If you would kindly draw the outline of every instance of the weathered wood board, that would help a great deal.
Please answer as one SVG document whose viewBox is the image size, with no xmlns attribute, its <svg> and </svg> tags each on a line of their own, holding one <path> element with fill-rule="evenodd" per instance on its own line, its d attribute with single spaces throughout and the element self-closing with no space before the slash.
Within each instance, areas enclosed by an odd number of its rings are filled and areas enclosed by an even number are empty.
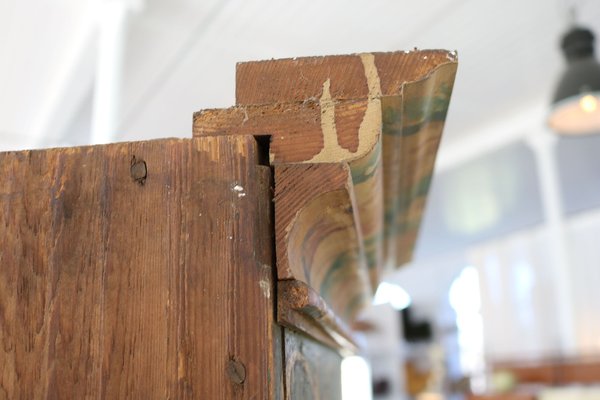
<svg viewBox="0 0 600 400">
<path fill-rule="evenodd" d="M 0 399 L 108 399 L 127 398 L 160 399 L 275 399 L 283 395 L 281 332 L 274 322 L 270 169 L 258 164 L 257 144 L 252 136 L 238 136 L 156 141 L 76 148 L 0 153 Z"/>
</svg>

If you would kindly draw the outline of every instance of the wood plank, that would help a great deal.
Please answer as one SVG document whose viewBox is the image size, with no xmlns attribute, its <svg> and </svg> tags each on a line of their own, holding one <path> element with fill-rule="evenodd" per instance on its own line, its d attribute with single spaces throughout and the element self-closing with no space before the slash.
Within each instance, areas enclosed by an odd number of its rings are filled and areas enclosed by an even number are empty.
<svg viewBox="0 0 600 400">
<path fill-rule="evenodd" d="M 102 373 L 101 336 L 102 324 L 103 256 L 104 251 L 102 215 L 107 212 L 105 198 L 104 173 L 107 165 L 99 148 L 87 148 L 13 153 L 0 153 L 0 255 L 0 398 L 9 399 L 58 398 L 84 398 L 97 394 Z M 95 209 L 97 213 L 89 213 L 87 209 Z"/>
<path fill-rule="evenodd" d="M 261 105 L 243 105 L 225 109 L 212 109 L 204 110 L 194 113 L 193 132 L 194 136 L 229 134 L 266 135 L 271 136 L 270 153 L 270 161 L 271 165 L 290 163 L 310 162 L 317 157 L 324 147 L 324 136 L 321 118 L 322 110 L 320 101 L 308 100 L 301 103 L 285 103 Z M 368 100 L 336 101 L 336 112 L 335 116 L 337 140 L 342 149 L 359 157 L 363 154 L 357 153 L 359 144 L 358 130 L 367 106 Z M 372 147 L 374 143 L 363 142 L 362 147 Z M 349 160 L 353 157 L 344 157 L 343 153 L 338 159 Z"/>
<path fill-rule="evenodd" d="M 285 385 L 286 389 L 285 400 L 316 400 L 320 399 L 335 400 L 341 399 L 341 356 L 335 351 L 303 335 L 286 329 L 285 334 Z"/>
<path fill-rule="evenodd" d="M 280 333 L 275 323 L 270 214 L 270 169 L 258 164 L 257 145 L 251 136 L 189 139 L 185 140 L 166 140 L 69 149 L 0 153 L 0 223 L 5 232 L 0 238 L 0 360 L 0 398 L 282 398 L 283 392 L 277 371 L 281 361 Z"/>
<path fill-rule="evenodd" d="M 236 104 L 241 105 L 299 102 L 312 98 L 318 99 L 322 96 L 323 83 L 330 79 L 331 98 L 337 100 L 363 99 L 369 97 L 369 87 L 366 76 L 374 71 L 365 71 L 365 56 L 372 55 L 380 83 L 382 96 L 391 96 L 399 94 L 405 83 L 422 79 L 439 66 L 450 63 L 455 64 L 457 60 L 457 53 L 444 50 L 416 50 L 381 53 L 371 53 L 317 57 L 303 57 L 238 63 L 236 70 Z"/>
</svg>

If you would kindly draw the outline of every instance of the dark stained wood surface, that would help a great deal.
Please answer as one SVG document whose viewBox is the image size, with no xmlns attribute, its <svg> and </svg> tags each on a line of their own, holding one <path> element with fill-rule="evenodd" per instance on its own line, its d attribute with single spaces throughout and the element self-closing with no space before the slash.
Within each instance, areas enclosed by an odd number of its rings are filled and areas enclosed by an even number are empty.
<svg viewBox="0 0 600 400">
<path fill-rule="evenodd" d="M 341 399 L 341 365 L 342 357 L 335 351 L 308 337 L 289 329 L 285 329 L 285 383 L 286 391 L 285 400 L 334 400 Z"/>
<path fill-rule="evenodd" d="M 259 165 L 255 139 L 247 136 L 154 141 L 91 147 L 0 153 L 0 391 L 0 399 L 83 398 L 115 399 L 119 398 L 270 399 L 282 397 L 281 333 L 274 322 L 274 299 L 269 168 Z"/>
</svg>

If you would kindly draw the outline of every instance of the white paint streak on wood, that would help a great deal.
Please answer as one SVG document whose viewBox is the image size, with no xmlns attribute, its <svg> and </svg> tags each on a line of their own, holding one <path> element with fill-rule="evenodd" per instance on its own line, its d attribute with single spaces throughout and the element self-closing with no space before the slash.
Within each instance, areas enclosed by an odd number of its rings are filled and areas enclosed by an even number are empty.
<svg viewBox="0 0 600 400">
<path fill-rule="evenodd" d="M 323 90 L 319 102 L 321 110 L 321 127 L 324 139 L 324 145 L 320 152 L 307 162 L 331 162 L 332 159 L 349 161 L 365 155 L 371 150 L 377 141 L 381 132 L 381 84 L 377 69 L 374 60 L 374 55 L 369 53 L 365 53 L 360 55 L 363 65 L 368 88 L 368 101 L 364 116 L 358 131 L 358 147 L 356 151 L 352 152 L 342 147 L 339 143 L 335 120 L 335 102 L 332 97 L 330 89 L 331 81 L 329 77 L 323 84 Z"/>
</svg>

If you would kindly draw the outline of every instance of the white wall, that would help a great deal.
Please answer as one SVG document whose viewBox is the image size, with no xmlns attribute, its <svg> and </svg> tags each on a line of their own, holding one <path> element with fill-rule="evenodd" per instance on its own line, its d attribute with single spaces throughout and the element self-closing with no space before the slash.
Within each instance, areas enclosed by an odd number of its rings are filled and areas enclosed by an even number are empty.
<svg viewBox="0 0 600 400">
<path fill-rule="evenodd" d="M 548 236 L 544 230 L 537 228 L 521 232 L 472 248 L 468 253 L 468 261 L 478 269 L 480 278 L 485 352 L 488 359 L 512 359 L 535 358 L 563 354 L 561 335 L 563 330 L 557 317 L 557 303 L 565 300 L 557 297 L 553 264 L 555 260 L 550 256 Z M 573 296 L 572 319 L 575 323 L 573 330 L 575 342 L 575 355 L 600 354 L 600 210 L 577 215 L 568 220 L 566 225 L 569 257 L 570 282 L 559 282 L 559 284 L 569 284 Z"/>
</svg>

